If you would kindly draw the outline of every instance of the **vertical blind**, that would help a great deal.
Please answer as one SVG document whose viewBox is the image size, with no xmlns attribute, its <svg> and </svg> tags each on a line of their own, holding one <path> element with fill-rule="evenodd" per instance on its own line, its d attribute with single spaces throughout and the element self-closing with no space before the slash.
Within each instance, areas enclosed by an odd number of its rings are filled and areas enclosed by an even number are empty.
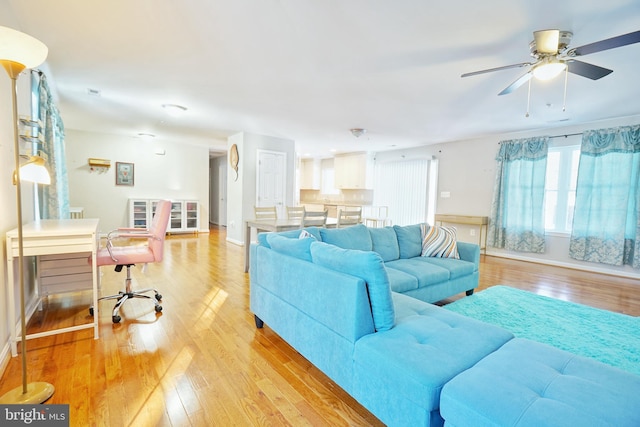
<svg viewBox="0 0 640 427">
<path fill-rule="evenodd" d="M 429 200 L 435 198 L 435 193 L 429 190 L 437 187 L 429 178 L 430 160 L 422 159 L 399 161 L 380 163 L 376 163 L 374 171 L 374 206 L 389 206 L 389 217 L 395 225 L 409 225 L 427 221 L 432 214 L 429 210 L 430 205 Z"/>
</svg>

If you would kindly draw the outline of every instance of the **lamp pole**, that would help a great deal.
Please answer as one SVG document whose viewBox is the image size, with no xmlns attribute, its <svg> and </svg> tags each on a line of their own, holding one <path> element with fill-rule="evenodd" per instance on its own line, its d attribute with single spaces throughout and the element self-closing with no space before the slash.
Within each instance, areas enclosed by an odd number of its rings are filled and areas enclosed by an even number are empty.
<svg viewBox="0 0 640 427">
<path fill-rule="evenodd" d="M 23 248 L 23 230 L 22 205 L 18 127 L 17 98 L 17 80 L 19 75 L 27 66 L 21 62 L 10 59 L 3 55 L 0 58 L 0 62 L 11 79 L 14 151 L 16 186 L 17 219 L 18 243 L 18 262 L 20 297 L 22 372 L 22 385 L 4 394 L 0 399 L 0 403 L 25 404 L 32 404 L 43 403 L 51 397 L 54 391 L 53 385 L 45 382 L 27 383 L 26 333 L 25 304 L 25 284 L 23 264 L 24 253 Z M 45 50 L 40 62 L 32 64 L 37 67 L 46 57 L 46 47 L 40 42 L 27 35 L 14 30 L 2 27 L 0 33 L 5 38 L 0 45 L 1 50 L 6 50 L 9 57 L 19 54 L 18 50 L 24 50 L 29 53 L 35 50 Z M 9 277 L 8 286 L 14 286 L 13 277 Z M 10 319 L 11 323 L 10 327 L 15 327 L 15 319 Z M 26 58 L 35 61 L 41 58 Z"/>
</svg>

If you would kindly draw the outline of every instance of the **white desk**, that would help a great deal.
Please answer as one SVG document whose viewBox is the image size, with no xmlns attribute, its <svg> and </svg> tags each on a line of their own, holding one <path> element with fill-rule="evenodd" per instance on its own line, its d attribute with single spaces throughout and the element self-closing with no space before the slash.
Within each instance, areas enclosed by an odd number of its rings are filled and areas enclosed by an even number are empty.
<svg viewBox="0 0 640 427">
<path fill-rule="evenodd" d="M 60 220 L 43 220 L 23 225 L 23 256 L 36 256 L 54 254 L 63 254 L 83 252 L 90 252 L 92 264 L 93 300 L 94 313 L 93 322 L 84 324 L 27 335 L 25 339 L 29 339 L 86 329 L 94 327 L 94 339 L 99 339 L 98 324 L 98 271 L 96 261 L 96 254 L 98 247 L 97 231 L 99 219 L 64 219 Z M 11 333 L 11 349 L 13 357 L 17 355 L 17 341 L 22 339 L 19 328 L 15 327 L 16 323 L 16 303 L 15 291 L 18 285 L 14 284 L 14 258 L 19 257 L 18 236 L 17 228 L 6 233 L 8 289 L 10 329 Z"/>
</svg>

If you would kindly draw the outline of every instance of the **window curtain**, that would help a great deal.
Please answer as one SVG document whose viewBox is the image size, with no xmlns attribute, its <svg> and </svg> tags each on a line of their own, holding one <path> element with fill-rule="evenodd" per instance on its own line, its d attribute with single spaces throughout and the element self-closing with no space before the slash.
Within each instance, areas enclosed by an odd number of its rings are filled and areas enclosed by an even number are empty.
<svg viewBox="0 0 640 427">
<path fill-rule="evenodd" d="M 497 168 L 491 212 L 491 219 L 488 232 L 488 245 L 513 251 L 540 253 L 545 251 L 544 207 L 545 181 L 549 137 L 539 137 L 526 139 L 501 141 L 499 153 L 496 158 Z"/>
<path fill-rule="evenodd" d="M 635 268 L 640 268 L 640 188 L 639 181 L 640 159 L 640 125 L 588 131 L 583 134 L 576 192 L 576 201 L 570 247 L 570 255 L 573 259 L 616 265 L 628 264 Z"/>
<path fill-rule="evenodd" d="M 43 124 L 44 141 L 40 149 L 46 159 L 46 166 L 51 176 L 51 184 L 39 186 L 40 217 L 44 219 L 56 219 L 69 218 L 69 202 L 68 179 L 66 163 L 64 140 L 64 125 L 54 101 L 46 77 L 43 73 L 34 71 L 31 76 L 38 81 L 34 98 L 37 107 L 34 114 Z"/>
</svg>

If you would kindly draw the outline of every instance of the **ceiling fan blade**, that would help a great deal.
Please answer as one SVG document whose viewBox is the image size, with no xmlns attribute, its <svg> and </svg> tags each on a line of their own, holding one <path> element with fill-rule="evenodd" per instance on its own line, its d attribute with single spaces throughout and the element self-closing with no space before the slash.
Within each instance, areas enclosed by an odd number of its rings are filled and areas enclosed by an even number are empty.
<svg viewBox="0 0 640 427">
<path fill-rule="evenodd" d="M 541 30 L 533 32 L 537 52 L 543 54 L 555 54 L 558 52 L 558 48 L 560 36 L 560 30 Z"/>
<path fill-rule="evenodd" d="M 515 64 L 499 67 L 476 71 L 462 74 L 461 77 L 466 77 L 473 76 L 506 69 L 515 68 L 519 68 L 532 65 L 532 63 L 518 63 L 520 64 Z"/>
<path fill-rule="evenodd" d="M 640 31 L 636 31 L 631 33 L 626 34 L 603 40 L 571 49 L 569 55 L 570 56 L 582 56 L 627 45 L 640 42 Z"/>
<path fill-rule="evenodd" d="M 529 81 L 532 77 L 532 71 L 529 71 L 523 75 L 499 93 L 498 95 L 505 95 L 511 93 L 525 83 Z"/>
<path fill-rule="evenodd" d="M 572 60 L 567 62 L 568 71 L 575 74 L 594 80 L 599 79 L 613 72 L 613 70 L 576 60 Z"/>
</svg>

